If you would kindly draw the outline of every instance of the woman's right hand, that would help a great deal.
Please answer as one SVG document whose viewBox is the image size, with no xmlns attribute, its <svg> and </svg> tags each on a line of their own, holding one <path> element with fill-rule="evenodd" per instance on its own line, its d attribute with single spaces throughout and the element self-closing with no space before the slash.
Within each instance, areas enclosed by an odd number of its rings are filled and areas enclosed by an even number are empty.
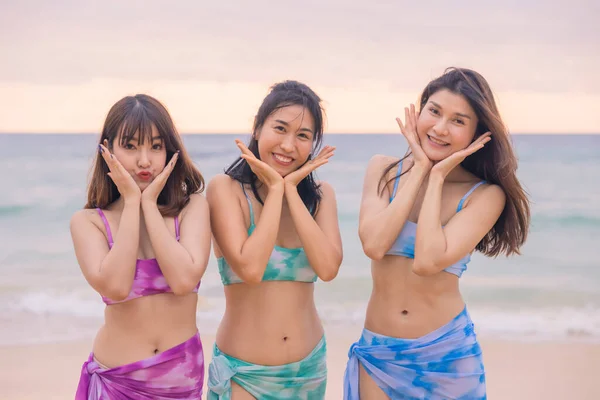
<svg viewBox="0 0 600 400">
<path fill-rule="evenodd" d="M 247 161 L 251 169 L 261 182 L 268 187 L 269 190 L 280 187 L 282 190 L 284 186 L 284 179 L 280 174 L 267 164 L 256 157 L 247 147 L 244 143 L 236 139 L 235 141 L 242 154 L 240 157 Z"/>
<path fill-rule="evenodd" d="M 106 142 L 98 145 L 100 152 L 110 171 L 108 175 L 115 184 L 119 192 L 125 201 L 141 201 L 141 190 L 133 178 L 117 159 L 115 155 L 111 153 L 106 146 L 108 143 Z"/>
<path fill-rule="evenodd" d="M 402 122 L 400 118 L 395 118 L 398 124 L 402 133 L 408 142 L 412 155 L 415 166 L 419 167 L 425 172 L 430 171 L 434 163 L 427 157 L 420 144 L 420 140 L 417 131 L 417 124 L 418 114 L 415 110 L 414 104 L 410 104 L 410 108 L 405 107 L 405 126 Z"/>
</svg>

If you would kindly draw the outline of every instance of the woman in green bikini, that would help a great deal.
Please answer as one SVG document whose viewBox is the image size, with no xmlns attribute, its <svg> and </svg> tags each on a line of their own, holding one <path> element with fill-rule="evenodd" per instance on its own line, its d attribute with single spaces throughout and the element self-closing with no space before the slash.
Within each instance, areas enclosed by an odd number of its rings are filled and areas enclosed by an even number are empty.
<svg viewBox="0 0 600 400">
<path fill-rule="evenodd" d="M 313 177 L 314 170 L 328 162 L 334 151 L 334 147 L 326 146 L 320 151 L 323 132 L 323 114 L 319 97 L 306 85 L 293 81 L 286 81 L 273 86 L 257 112 L 249 145 L 236 141 L 242 155 L 221 175 L 214 177 L 207 190 L 216 255 L 222 280 L 225 286 L 226 310 L 218 331 L 208 379 L 209 399 L 324 399 L 327 377 L 325 340 L 322 326 L 314 304 L 313 291 L 317 277 L 327 282 L 336 276 L 342 260 L 342 249 L 334 191 L 330 185 Z"/>
</svg>

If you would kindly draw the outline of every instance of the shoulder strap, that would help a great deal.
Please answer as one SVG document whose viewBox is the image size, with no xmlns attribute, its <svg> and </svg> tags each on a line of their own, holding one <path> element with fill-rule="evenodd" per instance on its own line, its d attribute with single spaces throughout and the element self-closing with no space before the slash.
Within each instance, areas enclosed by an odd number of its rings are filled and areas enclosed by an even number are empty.
<svg viewBox="0 0 600 400">
<path fill-rule="evenodd" d="M 175 227 L 176 239 L 178 242 L 180 239 L 180 229 L 179 222 L 177 214 L 174 218 Z"/>
<path fill-rule="evenodd" d="M 243 183 L 240 182 L 244 195 L 246 198 L 249 206 L 250 218 L 250 226 L 252 227 L 255 225 L 254 220 L 254 216 L 252 204 L 250 199 L 245 190 Z"/>
<path fill-rule="evenodd" d="M 483 180 L 474 185 L 461 199 L 459 203 L 457 208 L 457 212 L 461 211 L 465 200 L 471 195 L 476 188 L 485 183 L 487 182 Z"/>
<path fill-rule="evenodd" d="M 399 182 L 400 176 L 402 172 L 402 160 L 400 160 L 398 167 L 397 173 L 394 184 L 392 196 L 390 198 L 390 202 L 393 200 L 396 194 Z"/>
<path fill-rule="evenodd" d="M 104 224 L 106 231 L 108 240 L 109 248 L 112 248 L 113 244 L 114 244 L 112 235 L 108 221 L 105 215 L 101 209 L 100 208 L 96 208 L 96 209 Z"/>
</svg>

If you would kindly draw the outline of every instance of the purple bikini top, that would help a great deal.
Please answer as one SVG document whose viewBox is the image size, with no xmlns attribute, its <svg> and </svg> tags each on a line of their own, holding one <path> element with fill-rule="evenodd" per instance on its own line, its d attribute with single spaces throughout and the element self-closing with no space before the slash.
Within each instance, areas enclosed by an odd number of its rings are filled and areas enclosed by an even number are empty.
<svg viewBox="0 0 600 400">
<path fill-rule="evenodd" d="M 108 305 L 121 303 L 127 301 L 140 297 L 163 293 L 173 293 L 167 282 L 162 272 L 156 259 L 137 259 L 135 274 L 131 290 L 126 299 L 119 301 L 114 301 L 102 295 L 102 300 Z M 112 234 L 106 217 L 101 209 L 97 208 L 97 211 L 101 218 L 105 226 L 110 249 L 114 245 Z M 175 225 L 176 238 L 178 242 L 180 238 L 179 223 L 178 218 L 176 215 L 174 219 Z M 192 292 L 197 293 L 200 283 L 199 281 L 197 285 Z"/>
</svg>

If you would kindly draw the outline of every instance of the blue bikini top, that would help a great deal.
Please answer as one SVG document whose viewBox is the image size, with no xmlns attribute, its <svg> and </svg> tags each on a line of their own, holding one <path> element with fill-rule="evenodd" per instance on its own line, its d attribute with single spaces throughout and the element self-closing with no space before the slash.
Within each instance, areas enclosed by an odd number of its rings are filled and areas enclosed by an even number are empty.
<svg viewBox="0 0 600 400">
<path fill-rule="evenodd" d="M 414 259 L 415 242 L 416 234 L 417 224 L 407 219 L 403 228 L 399 235 L 386 255 L 396 255 Z M 471 253 L 467 255 L 454 264 L 444 269 L 447 272 L 460 277 L 466 269 L 471 257 Z M 473 186 L 461 199 L 457 208 L 457 213 L 462 210 L 464 202 L 468 197 L 476 188 L 485 183 L 485 181 L 480 181 Z M 390 199 L 390 204 L 396 194 L 400 177 L 402 170 L 402 160 L 399 164 L 398 170 L 393 189 L 393 193 Z"/>
<path fill-rule="evenodd" d="M 263 276 L 262 281 L 289 281 L 306 282 L 311 283 L 317 281 L 317 276 L 310 265 L 304 250 L 302 247 L 296 248 L 286 248 L 275 245 L 269 259 Z M 242 279 L 238 277 L 227 262 L 224 257 L 219 257 L 217 260 L 219 271 L 223 285 L 227 285 L 239 283 L 243 283 Z M 252 204 L 244 189 L 244 194 L 248 202 L 250 214 L 250 225 L 248 229 L 248 236 L 250 236 L 255 228 L 254 216 Z"/>
</svg>

